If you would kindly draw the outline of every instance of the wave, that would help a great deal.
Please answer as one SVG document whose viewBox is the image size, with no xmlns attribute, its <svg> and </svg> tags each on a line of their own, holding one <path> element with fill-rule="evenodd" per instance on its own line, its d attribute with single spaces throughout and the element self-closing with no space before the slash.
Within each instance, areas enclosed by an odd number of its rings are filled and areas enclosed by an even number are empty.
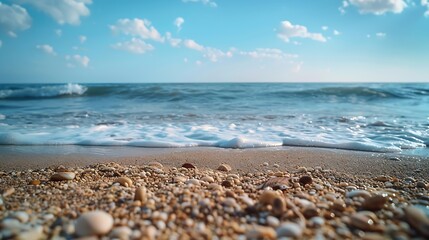
<svg viewBox="0 0 429 240">
<path fill-rule="evenodd" d="M 17 99 L 52 98 L 59 97 L 76 96 L 83 95 L 87 91 L 87 87 L 77 84 L 69 83 L 65 85 L 54 85 L 34 86 L 21 88 L 17 87 L 12 87 L 5 89 L 0 89 L 0 99 Z"/>
</svg>

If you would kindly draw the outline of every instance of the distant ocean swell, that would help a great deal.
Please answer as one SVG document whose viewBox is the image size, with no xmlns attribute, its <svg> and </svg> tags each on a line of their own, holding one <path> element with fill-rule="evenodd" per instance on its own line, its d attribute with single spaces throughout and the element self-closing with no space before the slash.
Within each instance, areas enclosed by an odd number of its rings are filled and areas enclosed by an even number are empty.
<svg viewBox="0 0 429 240">
<path fill-rule="evenodd" d="M 380 152 L 408 152 L 412 150 L 419 150 L 417 154 L 429 156 L 429 84 L 213 84 L 73 84 L 34 85 L 0 85 L 0 145 L 78 145 L 156 147 L 195 147 L 202 146 L 226 148 L 255 148 L 285 146 L 304 146 Z"/>
</svg>

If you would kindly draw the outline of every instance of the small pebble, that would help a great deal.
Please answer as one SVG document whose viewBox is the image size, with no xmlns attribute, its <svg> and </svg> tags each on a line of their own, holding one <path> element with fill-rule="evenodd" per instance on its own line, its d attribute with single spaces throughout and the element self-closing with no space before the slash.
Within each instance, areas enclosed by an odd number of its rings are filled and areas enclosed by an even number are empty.
<svg viewBox="0 0 429 240">
<path fill-rule="evenodd" d="M 419 188 L 426 188 L 426 184 L 423 182 L 420 181 L 416 183 L 416 186 Z"/>
<path fill-rule="evenodd" d="M 118 183 L 122 186 L 129 187 L 133 186 L 133 183 L 131 179 L 127 177 L 120 177 L 118 178 L 114 181 Z"/>
<path fill-rule="evenodd" d="M 194 165 L 191 163 L 184 163 L 181 167 L 189 169 L 195 169 L 196 168 L 195 165 Z"/>
<path fill-rule="evenodd" d="M 145 204 L 147 201 L 147 191 L 145 187 L 143 186 L 139 187 L 138 187 L 135 192 L 135 196 L 134 199 L 135 201 L 139 201 L 143 204 Z"/>
<path fill-rule="evenodd" d="M 217 169 L 217 170 L 221 171 L 228 172 L 232 170 L 232 167 L 229 165 L 224 163 L 220 165 Z"/>
<path fill-rule="evenodd" d="M 41 184 L 41 181 L 39 180 L 31 180 L 29 183 L 29 185 L 35 185 L 36 186 Z"/>
<path fill-rule="evenodd" d="M 75 226 L 75 230 L 77 235 L 82 237 L 86 236 L 103 235 L 108 233 L 111 229 L 113 225 L 113 219 L 111 215 L 103 211 L 93 211 L 91 212 L 87 212 L 81 215 L 76 221 Z"/>
<path fill-rule="evenodd" d="M 75 178 L 76 174 L 73 172 L 57 172 L 51 176 L 50 181 L 60 181 L 73 180 Z"/>
<path fill-rule="evenodd" d="M 311 184 L 313 181 L 311 177 L 306 175 L 307 176 L 303 176 L 299 179 L 299 183 L 303 186 L 308 185 L 306 184 Z"/>
<path fill-rule="evenodd" d="M 277 236 L 278 237 L 290 237 L 297 238 L 301 237 L 303 233 L 303 229 L 297 224 L 292 222 L 289 222 L 281 224 L 276 230 Z"/>
<path fill-rule="evenodd" d="M 388 197 L 381 195 L 377 195 L 370 197 L 365 200 L 362 205 L 362 208 L 366 210 L 375 211 L 381 210 L 387 202 L 388 201 Z"/>
</svg>

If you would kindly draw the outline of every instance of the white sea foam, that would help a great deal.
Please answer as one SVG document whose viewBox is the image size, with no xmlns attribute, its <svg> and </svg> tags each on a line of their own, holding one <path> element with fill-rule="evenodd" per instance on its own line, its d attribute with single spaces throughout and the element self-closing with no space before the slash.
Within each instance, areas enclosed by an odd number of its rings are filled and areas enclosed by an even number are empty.
<svg viewBox="0 0 429 240">
<path fill-rule="evenodd" d="M 77 84 L 69 83 L 65 85 L 57 85 L 35 86 L 30 87 L 15 89 L 4 89 L 0 90 L 0 99 L 15 98 L 35 98 L 52 97 L 68 95 L 82 95 L 87 91 L 87 87 Z"/>
</svg>

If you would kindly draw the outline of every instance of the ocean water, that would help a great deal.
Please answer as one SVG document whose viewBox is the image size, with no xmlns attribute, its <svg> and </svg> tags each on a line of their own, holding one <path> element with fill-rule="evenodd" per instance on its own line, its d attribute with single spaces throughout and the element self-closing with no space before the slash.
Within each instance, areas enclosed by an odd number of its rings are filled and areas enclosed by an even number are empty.
<svg viewBox="0 0 429 240">
<path fill-rule="evenodd" d="M 0 85 L 0 145 L 65 145 L 157 147 L 161 148 L 184 147 L 253 148 L 283 146 L 299 146 L 332 148 L 367 151 L 405 153 L 429 156 L 429 84 L 312 84 L 283 83 L 155 84 L 73 84 L 50 85 Z"/>
</svg>

